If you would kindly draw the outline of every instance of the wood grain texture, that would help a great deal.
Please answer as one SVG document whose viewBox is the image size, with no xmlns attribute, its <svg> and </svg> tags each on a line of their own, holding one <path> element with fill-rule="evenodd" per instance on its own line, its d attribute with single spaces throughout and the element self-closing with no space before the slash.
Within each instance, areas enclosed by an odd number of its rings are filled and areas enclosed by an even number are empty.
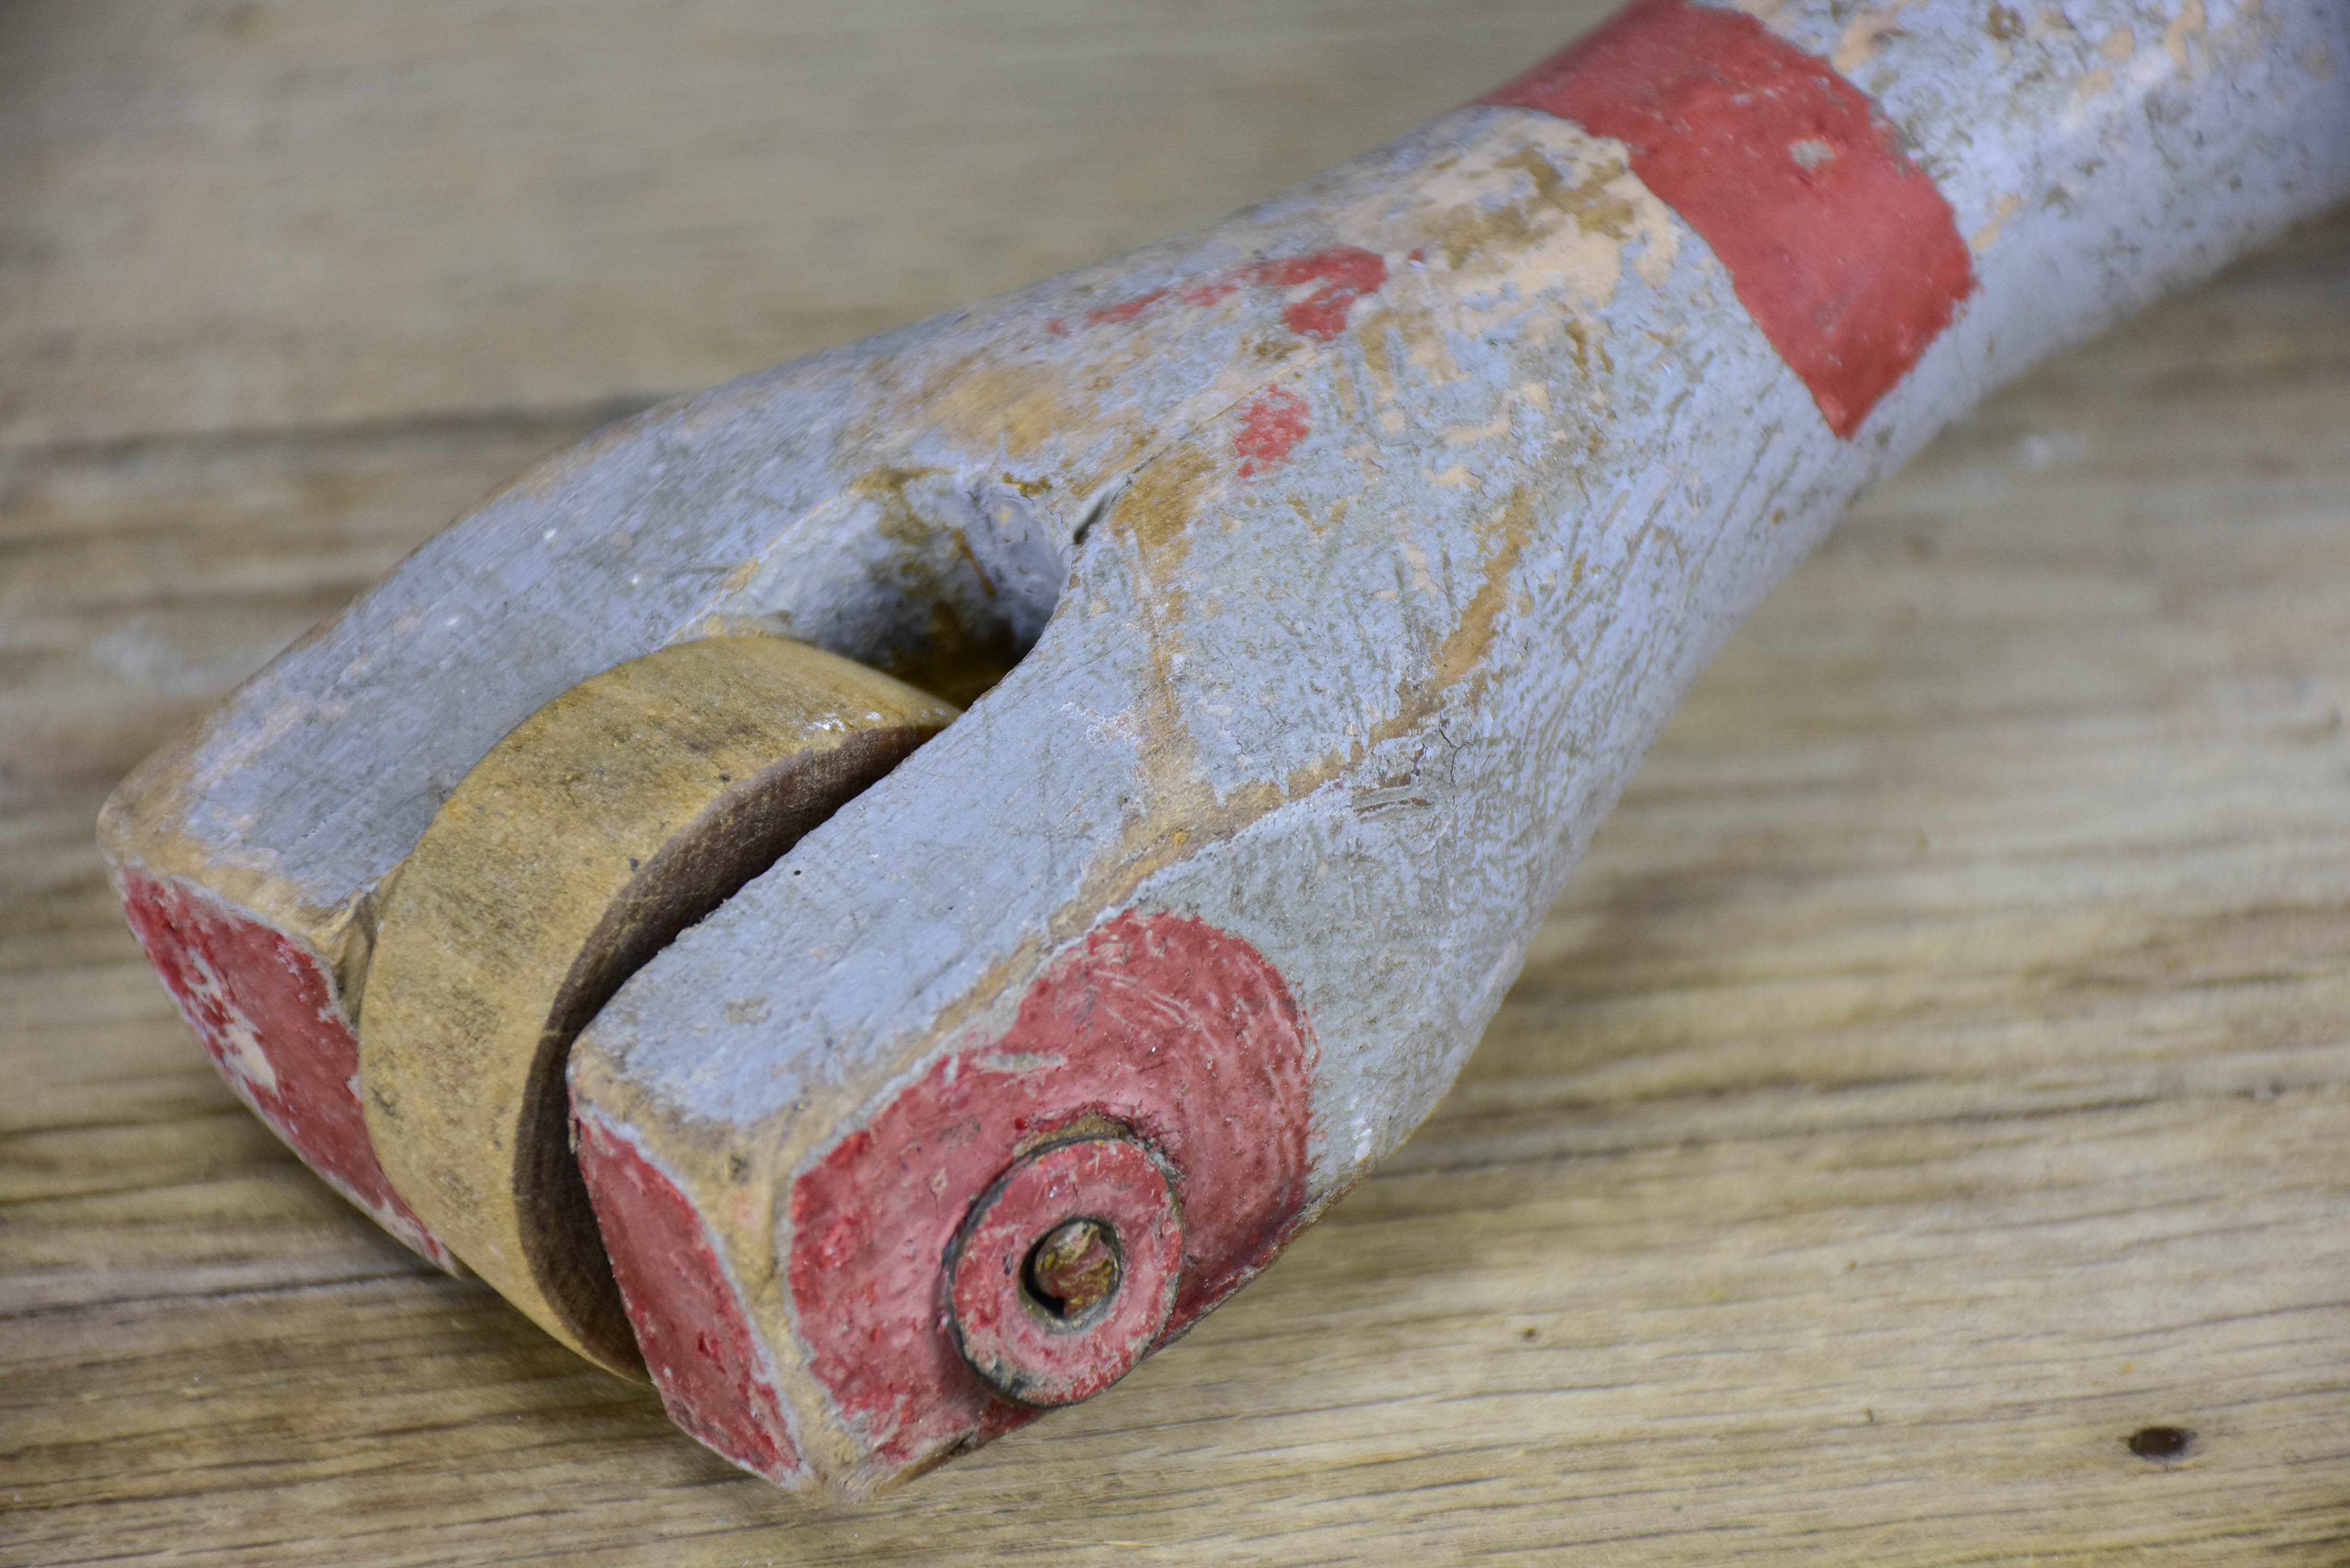
<svg viewBox="0 0 2350 1568">
<path fill-rule="evenodd" d="M 120 928 L 88 834 L 105 788 L 166 732 L 497 481 L 636 394 L 728 373 L 1200 217 L 1348 149 L 1316 141 L 1286 168 L 1235 164 L 1143 208 L 1179 148 L 1138 169 L 1132 233 L 1034 198 L 1035 171 L 1122 135 L 1065 103 L 1011 130 L 957 200 L 1024 216 L 1035 261 L 989 274 L 948 226 L 905 242 L 941 268 L 931 292 L 879 275 L 871 316 L 797 290 L 783 241 L 706 301 L 705 346 L 748 293 L 812 334 L 724 347 L 661 380 L 626 345 L 661 340 L 694 295 L 617 285 L 572 336 L 507 314 L 489 207 L 456 199 L 412 254 L 484 269 L 481 298 L 415 286 L 505 350 L 442 358 L 429 335 L 361 321 L 367 288 L 279 294 L 266 331 L 213 310 L 274 240 L 195 223 L 151 256 L 157 199 L 211 153 L 87 105 L 158 103 L 151 15 L 226 27 L 238 11 L 22 7 L 8 79 L 38 81 L 26 38 L 93 59 L 70 99 L 0 92 L 9 182 L 69 162 L 91 183 L 47 208 L 57 244 L 9 247 L 0 330 L 14 344 L 56 329 L 67 291 L 161 325 L 66 378 L 10 351 L 0 394 L 44 410 L 0 449 L 0 1562 L 1734 1562 L 2339 1563 L 2350 1554 L 2350 221 L 2339 216 L 2002 394 L 1862 509 L 1777 592 L 1700 683 L 1607 825 L 1469 1071 L 1430 1124 L 1247 1294 L 1120 1386 L 863 1511 L 821 1511 L 740 1476 L 670 1429 L 651 1397 L 582 1366 L 480 1286 L 436 1278 L 306 1173 L 219 1084 Z M 1177 26 L 1005 9 L 973 56 L 1045 61 L 1074 35 L 1186 69 L 1230 148 L 1316 138 L 1348 103 L 1362 143 L 1486 85 L 1585 19 L 1482 12 L 1520 33 L 1427 100 L 1362 107 L 1348 51 L 1321 46 L 1350 28 L 1431 73 L 1457 63 L 1373 6 L 1229 16 L 1190 56 Z M 619 30 L 550 36 L 500 11 L 505 32 L 454 41 L 440 20 L 297 78 L 350 144 L 397 159 L 426 57 L 577 92 L 585 50 L 632 97 L 709 126 L 732 111 Z M 650 174 L 547 217 L 552 244 L 686 233 Z M 260 146 L 304 141 L 285 97 L 205 78 Z M 766 232 L 753 137 L 683 145 L 736 171 Z M 2123 1439 L 2155 1422 L 2199 1434 L 2175 1464 L 2137 1459 Z M 556 158 L 576 122 L 515 117 L 510 135 Z M 180 293 L 72 276 L 101 254 Z M 357 223 L 369 199 L 318 173 L 315 201 Z M 838 47 L 833 70 L 898 54 L 879 36 Z M 225 415 L 191 400 L 205 384 L 247 389 Z M 242 368 L 207 383 L 206 342 Z"/>
<path fill-rule="evenodd" d="M 1409 0 L 1317 0 L 1268 10 L 1242 0 L 1112 7 L 1097 0 L 881 0 L 789 5 L 430 1 L 392 13 L 355 1 L 174 0 L 149 5 L 33 0 L 12 6 L 0 43 L 0 441 L 95 439 L 411 417 L 421 410 L 542 408 L 611 392 L 681 393 L 1121 252 L 1221 213 L 1395 135 L 1492 87 L 1608 8 L 1591 0 L 1492 0 L 1440 8 Z"/>
</svg>

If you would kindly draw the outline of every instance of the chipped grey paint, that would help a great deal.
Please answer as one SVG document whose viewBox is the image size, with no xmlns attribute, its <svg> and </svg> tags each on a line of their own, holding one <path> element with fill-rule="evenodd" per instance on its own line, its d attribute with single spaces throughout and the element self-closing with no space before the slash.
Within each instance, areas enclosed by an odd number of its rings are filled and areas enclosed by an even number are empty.
<svg viewBox="0 0 2350 1568">
<path fill-rule="evenodd" d="M 1979 286 L 1912 374 L 1844 441 L 1746 316 L 1709 246 L 1627 172 L 1620 146 L 1526 109 L 1471 108 L 1204 233 L 655 410 L 545 468 L 434 542 L 322 634 L 285 656 L 136 784 L 161 805 L 116 834 L 111 853 L 213 866 L 251 906 L 363 963 L 366 899 L 420 836 L 442 795 L 506 729 L 579 679 L 671 640 L 758 625 L 883 663 L 920 643 L 939 606 L 1035 650 L 963 719 L 642 971 L 579 1041 L 574 1092 L 700 1194 L 822 1469 L 855 1462 L 802 1364 L 776 1264 L 794 1242 L 779 1198 L 792 1179 L 942 1054 L 992 1040 L 1052 955 L 1120 909 L 1189 913 L 1248 939 L 1286 976 L 1318 1035 L 1313 1200 L 1339 1195 L 1427 1114 L 1500 1002 L 1534 927 L 1686 685 L 1754 602 L 1863 489 L 1993 384 L 2350 191 L 2350 6 L 2231 0 L 1986 10 L 1981 0 L 1755 4 L 1753 14 L 1870 91 L 1954 206 Z M 1300 290 L 1250 286 L 1189 304 L 1180 291 L 1336 245 L 1378 254 L 1388 275 L 1327 339 L 1283 326 Z M 1274 387 L 1301 400 L 1307 430 L 1282 461 L 1242 472 L 1251 403 Z"/>
</svg>

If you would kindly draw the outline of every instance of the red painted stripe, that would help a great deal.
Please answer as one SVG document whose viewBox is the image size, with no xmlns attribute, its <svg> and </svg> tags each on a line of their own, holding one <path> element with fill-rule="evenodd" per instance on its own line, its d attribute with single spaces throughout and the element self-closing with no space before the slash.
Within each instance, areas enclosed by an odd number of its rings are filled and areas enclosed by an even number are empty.
<svg viewBox="0 0 2350 1568">
<path fill-rule="evenodd" d="M 1825 63 L 1773 35 L 1748 15 L 1679 0 L 1640 0 L 1598 28 L 1481 101 L 1550 112 L 1630 147 L 1632 171 L 1709 243 L 1729 270 L 1737 294 L 1840 437 L 1851 437 L 1877 402 L 1910 369 L 1972 286 L 1970 257 L 1947 200 L 1904 152 L 1868 99 Z"/>
</svg>

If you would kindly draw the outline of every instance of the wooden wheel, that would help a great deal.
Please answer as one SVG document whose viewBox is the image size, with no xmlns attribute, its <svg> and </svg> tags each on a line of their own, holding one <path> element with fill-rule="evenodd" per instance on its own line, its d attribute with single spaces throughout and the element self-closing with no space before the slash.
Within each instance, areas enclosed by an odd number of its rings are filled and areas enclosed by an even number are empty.
<svg viewBox="0 0 2350 1568">
<path fill-rule="evenodd" d="M 359 1090 L 369 1134 L 393 1186 L 459 1257 L 551 1333 L 609 1369 L 641 1377 L 641 1364 L 573 1157 L 564 1069 L 573 1038 L 628 976 L 957 715 L 952 706 L 851 661 L 782 639 L 753 636 L 684 642 L 615 667 L 568 691 L 515 727 L 457 785 L 400 868 L 380 927 L 361 1005 Z"/>
</svg>

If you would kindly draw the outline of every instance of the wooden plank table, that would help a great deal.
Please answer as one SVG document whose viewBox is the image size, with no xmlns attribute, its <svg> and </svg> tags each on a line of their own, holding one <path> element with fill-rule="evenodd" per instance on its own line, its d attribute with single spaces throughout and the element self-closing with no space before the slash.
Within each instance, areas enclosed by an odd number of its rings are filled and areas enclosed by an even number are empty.
<svg viewBox="0 0 2350 1568">
<path fill-rule="evenodd" d="M 20 0 L 0 18 L 0 1552 L 7 1563 L 1451 1562 L 2350 1562 L 2350 214 L 2322 223 L 1999 396 L 1853 516 L 1732 643 L 1636 779 L 1459 1086 L 1403 1152 L 1239 1300 L 1117 1389 L 861 1511 L 822 1511 L 741 1476 L 669 1429 L 651 1397 L 576 1362 L 480 1287 L 435 1277 L 308 1177 L 215 1079 L 121 929 L 89 840 L 99 800 L 130 763 L 502 477 L 617 412 L 1199 222 L 1462 99 L 1583 25 L 1586 5 L 1330 0 L 1132 8 L 1095 0 L 509 5 Z M 2196 1434 L 2176 1459 L 2140 1459 L 2124 1439 L 2158 1424 Z"/>
</svg>

